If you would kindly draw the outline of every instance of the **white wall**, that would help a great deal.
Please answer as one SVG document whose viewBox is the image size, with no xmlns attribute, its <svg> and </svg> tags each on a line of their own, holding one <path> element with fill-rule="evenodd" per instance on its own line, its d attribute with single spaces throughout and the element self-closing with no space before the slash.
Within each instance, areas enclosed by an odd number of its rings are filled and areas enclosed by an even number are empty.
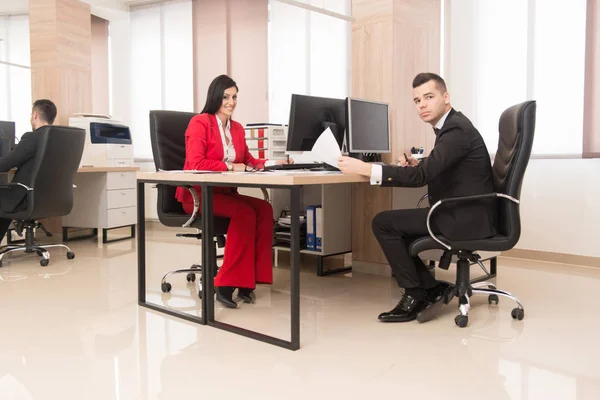
<svg viewBox="0 0 600 400">
<path fill-rule="evenodd" d="M 600 257 L 600 247 L 599 243 L 600 233 L 600 159 L 535 159 L 530 161 L 522 187 L 521 202 L 522 237 L 515 248 L 522 249 L 596 257 Z"/>
</svg>

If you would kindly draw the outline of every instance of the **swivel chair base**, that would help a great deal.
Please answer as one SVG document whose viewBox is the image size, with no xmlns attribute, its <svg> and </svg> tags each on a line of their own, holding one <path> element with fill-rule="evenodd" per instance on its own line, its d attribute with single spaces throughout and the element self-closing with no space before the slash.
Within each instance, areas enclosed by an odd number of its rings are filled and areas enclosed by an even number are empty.
<svg viewBox="0 0 600 400">
<path fill-rule="evenodd" d="M 8 253 L 18 251 L 23 251 L 26 253 L 34 253 L 43 258 L 39 261 L 41 266 L 48 266 L 50 261 L 50 255 L 48 251 L 49 248 L 60 247 L 67 249 L 67 259 L 73 259 L 75 255 L 68 246 L 61 244 L 39 245 L 35 242 L 34 233 L 34 229 L 38 228 L 43 230 L 49 238 L 52 234 L 45 229 L 42 224 L 35 221 L 21 221 L 15 223 L 15 231 L 20 234 L 25 230 L 25 245 L 8 245 L 0 248 L 0 267 L 2 267 L 2 258 Z"/>
<path fill-rule="evenodd" d="M 171 283 L 167 282 L 167 278 L 175 274 L 187 273 L 186 280 L 188 283 L 192 283 L 196 281 L 196 274 L 202 275 L 201 265 L 197 264 L 193 264 L 191 268 L 175 270 L 171 271 L 164 275 L 161 281 L 161 291 L 164 293 L 168 293 L 171 291 L 172 287 Z M 215 252 L 216 254 L 217 247 L 221 248 L 225 246 L 224 237 L 219 236 L 214 239 Z M 177 237 L 192 237 L 201 240 L 203 235 L 199 232 L 194 234 L 176 234 Z M 198 297 L 202 299 L 202 277 L 201 275 L 198 286 Z M 215 275 L 218 271 L 219 267 L 215 265 Z M 218 255 L 217 259 L 224 257 Z"/>
<path fill-rule="evenodd" d="M 467 327 L 469 319 L 468 315 L 470 308 L 470 298 L 474 295 L 487 295 L 489 304 L 497 305 L 499 302 L 499 296 L 507 297 L 517 303 L 517 307 L 511 311 L 512 318 L 516 320 L 523 320 L 525 313 L 523 305 L 517 297 L 510 293 L 496 288 L 495 284 L 488 282 L 481 282 L 470 285 L 470 260 L 475 261 L 480 265 L 483 270 L 487 272 L 480 260 L 471 253 L 467 252 L 459 252 L 458 256 L 456 281 L 455 285 L 444 301 L 444 304 L 449 304 L 455 296 L 459 298 L 459 310 L 460 314 L 455 317 L 455 324 L 462 328 Z M 421 319 L 417 317 L 418 322 L 424 322 L 428 319 Z"/>
</svg>

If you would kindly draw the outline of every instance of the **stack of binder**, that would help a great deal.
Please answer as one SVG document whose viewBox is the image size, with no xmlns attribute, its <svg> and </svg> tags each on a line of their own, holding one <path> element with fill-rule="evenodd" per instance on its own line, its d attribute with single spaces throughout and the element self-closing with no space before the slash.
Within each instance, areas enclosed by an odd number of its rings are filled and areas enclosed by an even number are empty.
<svg viewBox="0 0 600 400">
<path fill-rule="evenodd" d="M 281 246 L 290 247 L 291 243 L 291 212 L 287 210 L 283 210 L 280 215 L 279 219 L 278 219 L 274 229 L 274 245 Z M 300 248 L 306 248 L 306 214 L 301 212 L 300 219 Z"/>
<path fill-rule="evenodd" d="M 307 242 L 306 249 L 316 251 L 322 251 L 322 234 L 323 230 L 322 217 L 322 205 L 315 205 L 313 206 L 308 206 L 306 211 L 307 223 Z"/>
</svg>

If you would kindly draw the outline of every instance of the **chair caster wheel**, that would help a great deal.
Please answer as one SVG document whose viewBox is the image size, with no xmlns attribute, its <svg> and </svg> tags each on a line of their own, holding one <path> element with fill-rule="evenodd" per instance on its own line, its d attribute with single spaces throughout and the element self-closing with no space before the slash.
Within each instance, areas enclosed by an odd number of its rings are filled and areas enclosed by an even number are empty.
<svg viewBox="0 0 600 400">
<path fill-rule="evenodd" d="M 516 319 L 520 321 L 523 320 L 524 316 L 524 309 L 516 308 L 512 310 L 511 315 L 513 319 Z"/>
<path fill-rule="evenodd" d="M 493 304 L 498 305 L 499 301 L 499 297 L 497 295 L 493 294 L 488 296 L 488 302 L 489 304 Z"/>
<path fill-rule="evenodd" d="M 161 291 L 164 293 L 169 293 L 171 290 L 172 289 L 172 285 L 170 283 L 166 282 L 161 284 Z"/>
<path fill-rule="evenodd" d="M 67 259 L 73 259 L 75 258 L 75 254 L 72 252 L 67 252 L 66 257 L 67 255 Z"/>
<path fill-rule="evenodd" d="M 40 265 L 44 267 L 48 266 L 49 264 L 49 260 L 47 259 L 44 259 L 40 260 Z"/>
<path fill-rule="evenodd" d="M 201 269 L 201 265 L 197 264 L 192 264 L 191 268 L 194 269 Z"/>
<path fill-rule="evenodd" d="M 201 291 L 199 291 L 198 294 L 199 299 L 202 299 L 203 297 L 203 292 Z"/>
<path fill-rule="evenodd" d="M 186 277 L 187 282 L 195 282 L 196 278 L 195 274 L 193 273 L 188 273 Z"/>
<path fill-rule="evenodd" d="M 38 256 L 42 257 L 43 256 L 43 252 L 39 250 L 36 252 Z"/>
<path fill-rule="evenodd" d="M 455 324 L 459 327 L 463 328 L 467 326 L 468 322 L 468 316 L 463 315 L 459 315 L 455 317 Z"/>
</svg>

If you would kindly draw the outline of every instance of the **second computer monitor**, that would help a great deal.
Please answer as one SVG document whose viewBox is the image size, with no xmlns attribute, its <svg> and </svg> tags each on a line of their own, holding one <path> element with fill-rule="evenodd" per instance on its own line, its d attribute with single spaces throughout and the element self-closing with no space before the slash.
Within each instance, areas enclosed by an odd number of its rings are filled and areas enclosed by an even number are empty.
<svg viewBox="0 0 600 400">
<path fill-rule="evenodd" d="M 351 153 L 387 153 L 391 152 L 390 131 L 389 105 L 385 103 L 352 98 L 346 98 L 347 114 L 347 129 L 348 151 Z"/>
<path fill-rule="evenodd" d="M 0 121 L 0 157 L 6 156 L 14 148 L 15 144 L 15 122 L 9 121 Z"/>
<path fill-rule="evenodd" d="M 329 98 L 292 94 L 289 124 L 288 130 L 287 151 L 311 151 L 314 144 L 324 130 L 330 128 L 341 149 L 342 146 L 346 122 L 345 115 L 345 101 L 342 99 Z"/>
</svg>

